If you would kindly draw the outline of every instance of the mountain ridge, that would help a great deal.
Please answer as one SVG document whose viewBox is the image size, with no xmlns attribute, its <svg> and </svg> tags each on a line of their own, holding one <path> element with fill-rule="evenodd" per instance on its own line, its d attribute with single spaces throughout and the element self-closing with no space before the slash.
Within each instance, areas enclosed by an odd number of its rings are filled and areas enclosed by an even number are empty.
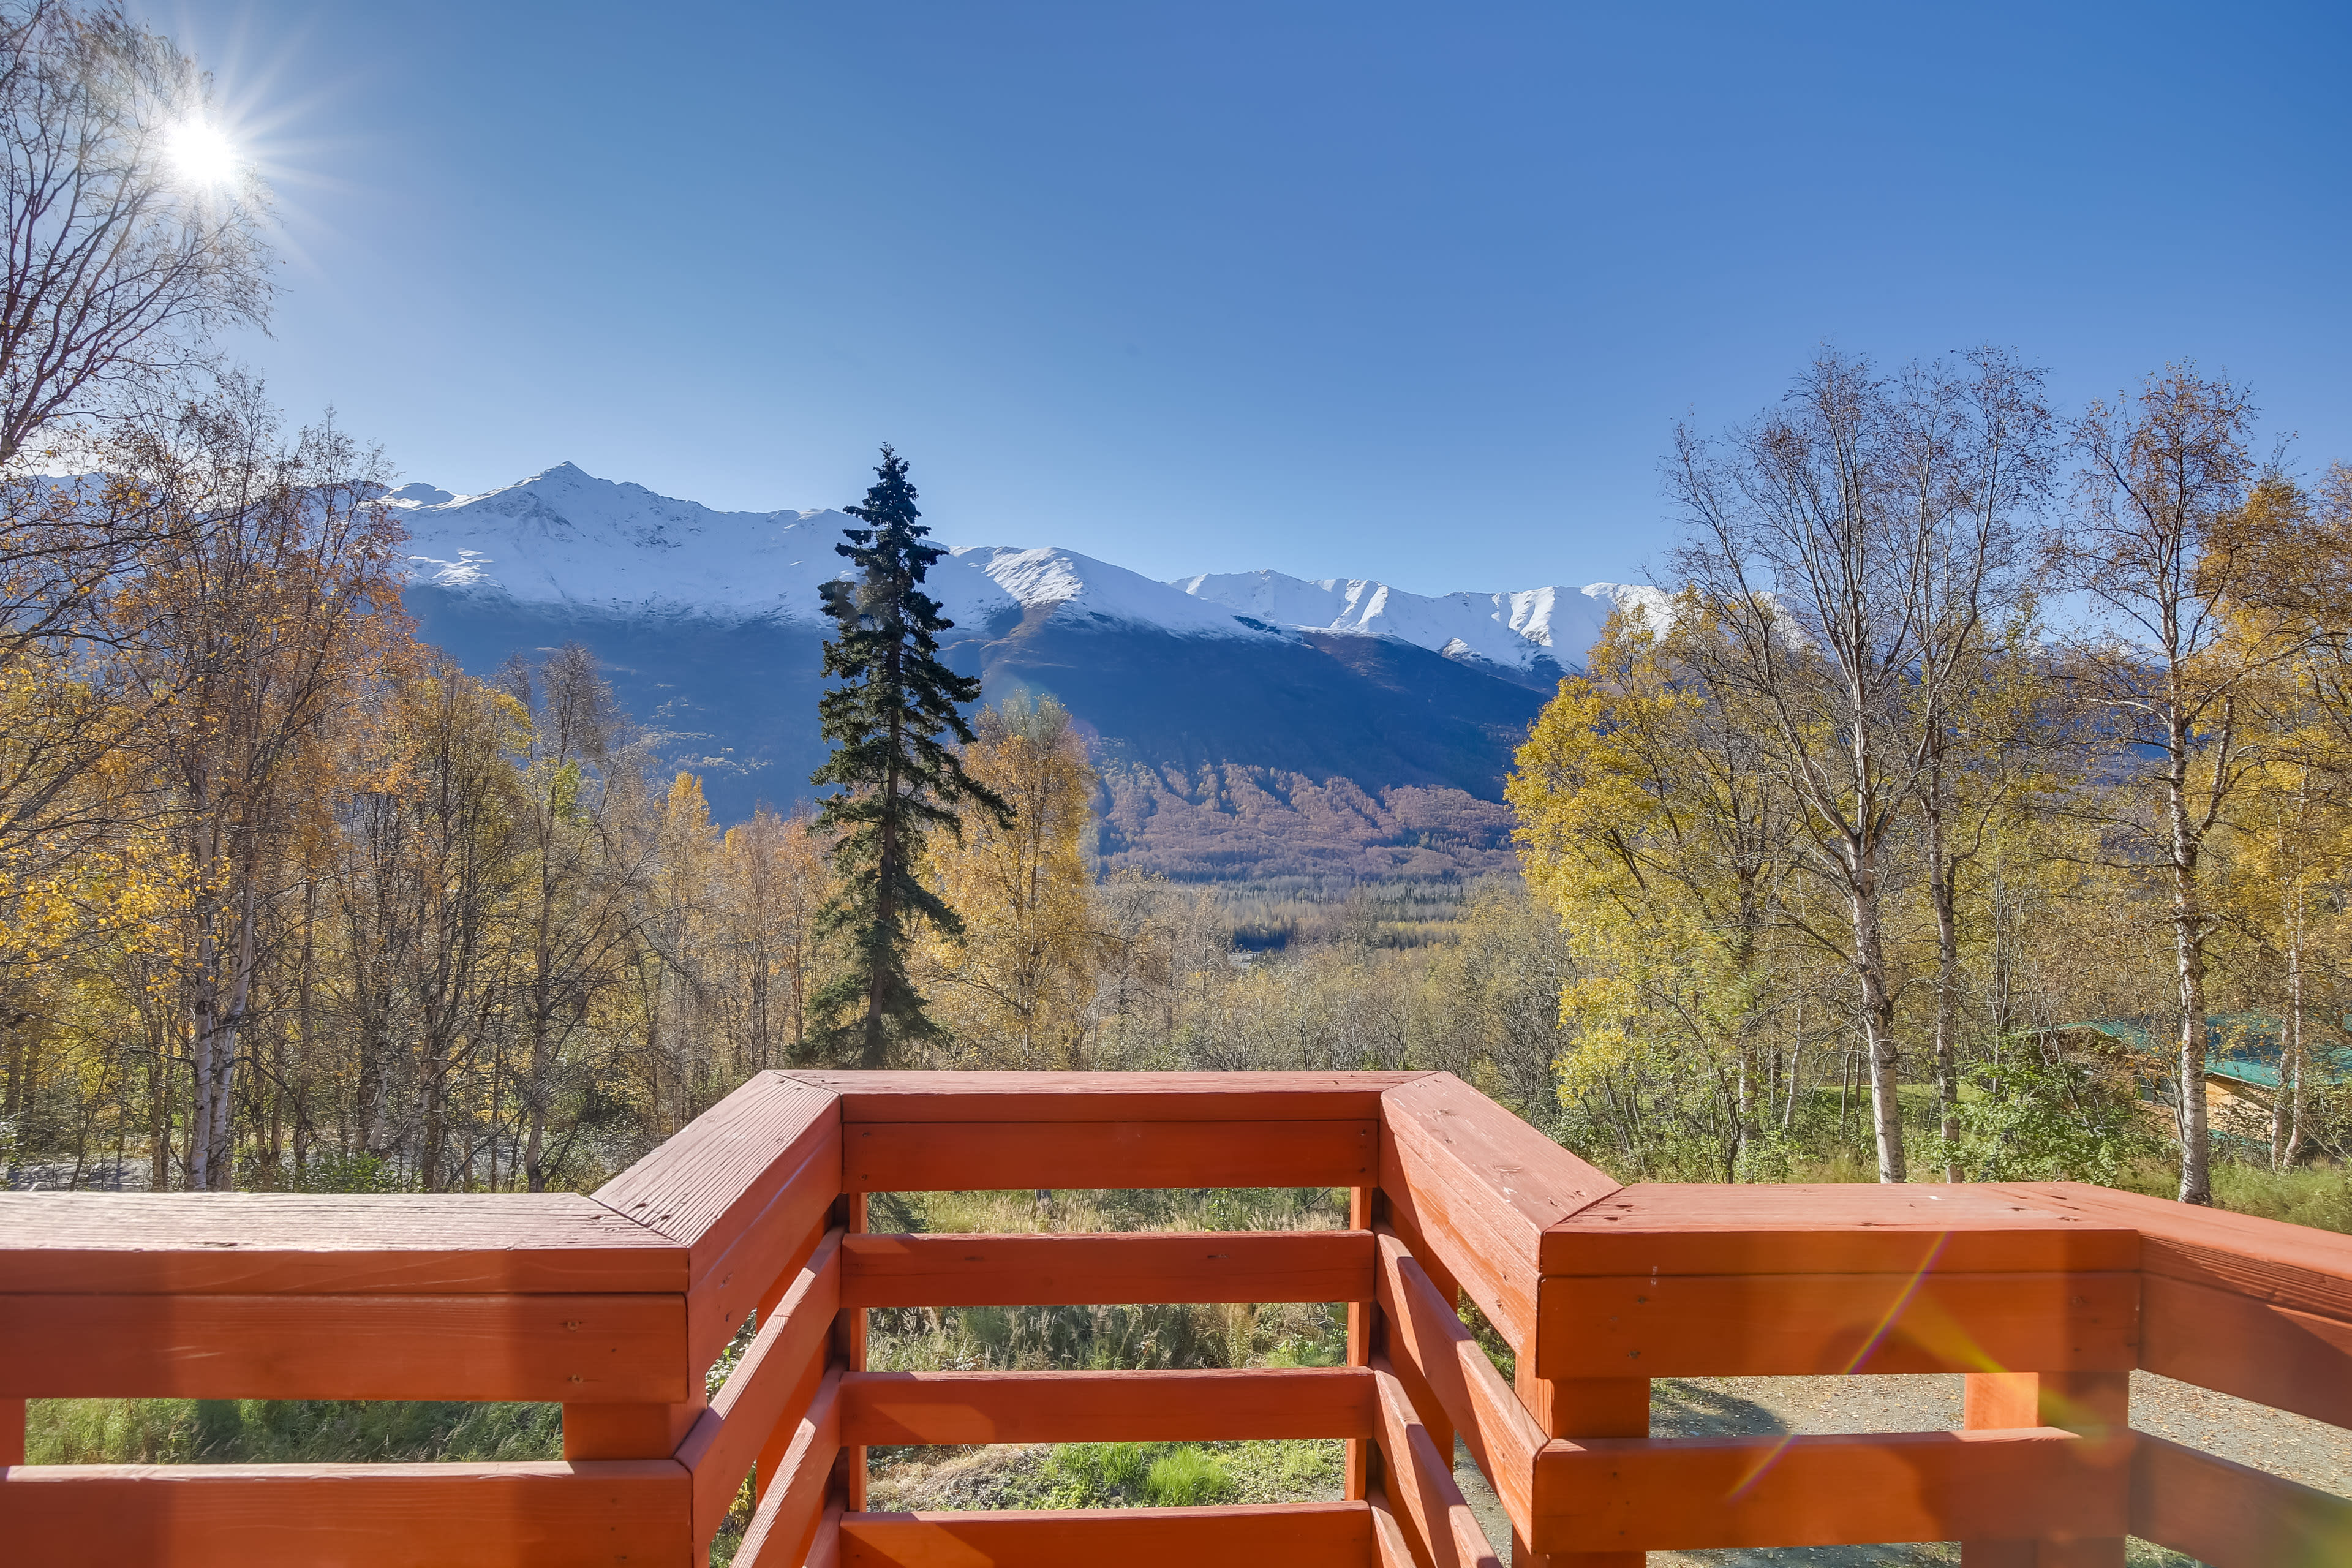
<svg viewBox="0 0 2352 1568">
<path fill-rule="evenodd" d="M 389 495 L 412 533 L 411 580 L 453 593 L 501 594 L 518 603 L 581 614 L 698 615 L 719 620 L 768 618 L 821 624 L 816 585 L 843 573 L 832 546 L 855 521 L 833 508 L 727 513 L 626 483 L 600 479 L 567 461 L 512 485 L 470 496 L 414 483 Z M 1369 579 L 1302 579 L 1270 571 L 1197 574 L 1166 583 L 1059 546 L 951 545 L 925 584 L 964 636 L 1010 610 L 1066 605 L 1070 620 L 1124 621 L 1180 635 L 1254 637 L 1304 631 L 1394 637 L 1453 658 L 1475 658 L 1525 672 L 1554 674 L 1580 661 L 1611 610 L 1622 604 L 1664 605 L 1655 589 L 1612 583 L 1425 595 Z"/>
<path fill-rule="evenodd" d="M 1187 878 L 1280 875 L 1479 875 L 1513 863 L 1503 784 L 1515 750 L 1561 673 L 1579 665 L 1613 606 L 1664 599 L 1621 584 L 1425 596 L 1363 578 L 1300 579 L 1272 572 L 1199 574 L 1167 584 L 1066 548 L 1003 545 L 952 545 L 924 584 L 957 626 L 942 637 L 944 658 L 981 680 L 988 701 L 1019 692 L 1058 698 L 1072 713 L 1098 766 L 1097 846 L 1102 864 Z M 845 574 L 833 546 L 854 520 L 832 509 L 730 513 L 594 477 L 568 462 L 498 490 L 466 496 L 418 483 L 390 493 L 411 531 L 406 603 L 422 634 L 478 675 L 572 640 L 594 651 L 623 704 L 653 733 L 662 765 L 700 773 L 714 815 L 729 820 L 812 796 L 807 778 L 826 754 L 815 719 L 825 636 L 817 584 Z"/>
</svg>

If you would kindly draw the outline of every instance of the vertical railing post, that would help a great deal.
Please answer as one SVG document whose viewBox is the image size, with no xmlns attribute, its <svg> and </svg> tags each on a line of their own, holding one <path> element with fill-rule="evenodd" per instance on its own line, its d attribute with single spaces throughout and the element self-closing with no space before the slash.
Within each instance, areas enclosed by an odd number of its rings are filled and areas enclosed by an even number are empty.
<svg viewBox="0 0 2352 1568">
<path fill-rule="evenodd" d="M 1369 1366 L 1374 1337 L 1376 1305 L 1371 1302 L 1348 1302 L 1347 1365 Z M 1371 1440 L 1365 1438 L 1347 1438 L 1345 1445 L 1344 1499 L 1360 1501 L 1370 1496 Z M 1358 1186 L 1350 1189 L 1349 1228 L 1370 1232 L 1375 1220 L 1376 1186 Z"/>
<path fill-rule="evenodd" d="M 562 1406 L 563 1456 L 567 1460 L 671 1459 L 706 1405 L 706 1400 L 698 1394 L 688 1403 L 652 1405 L 568 1404 Z"/>
<path fill-rule="evenodd" d="M 0 1398 L 0 1467 L 22 1465 L 26 1462 L 26 1400 Z"/>
<path fill-rule="evenodd" d="M 867 1312 L 864 1308 L 844 1308 L 836 1314 L 832 1337 L 832 1359 L 847 1371 L 866 1371 Z M 838 1489 L 845 1511 L 861 1512 L 865 1508 L 867 1478 L 865 1447 L 844 1446 L 838 1463 Z M 868 1195 L 863 1192 L 845 1192 L 837 1201 L 836 1222 L 846 1234 L 865 1234 L 868 1227 Z"/>
<path fill-rule="evenodd" d="M 691 1400 L 682 1404 L 567 1404 L 562 1406 L 562 1451 L 565 1460 L 671 1459 L 706 1406 L 699 1374 L 689 1389 Z M 683 1505 L 688 1516 L 680 1525 L 689 1542 L 689 1563 L 706 1550 L 709 1542 L 692 1540 L 690 1490 Z"/>
<path fill-rule="evenodd" d="M 1969 1373 L 1965 1384 L 1963 1424 L 1965 1429 L 2001 1429 L 2055 1426 L 2094 1438 L 2117 1438 L 2111 1450 L 2118 1466 L 2128 1462 L 2129 1373 L 2116 1371 L 2094 1372 Z M 1962 1542 L 1962 1568 L 2124 1568 L 2126 1543 L 2120 1536 L 2064 1541 L 1974 1541 Z"/>
<path fill-rule="evenodd" d="M 1534 1375 L 1541 1323 L 1533 1337 L 1518 1350 L 1515 1388 L 1522 1403 L 1548 1435 L 1559 1439 L 1649 1437 L 1651 1385 L 1647 1378 L 1597 1378 L 1548 1379 Z M 1546 1568 L 1643 1568 L 1647 1559 L 1644 1552 L 1538 1554 L 1514 1531 L 1511 1563 Z"/>
</svg>

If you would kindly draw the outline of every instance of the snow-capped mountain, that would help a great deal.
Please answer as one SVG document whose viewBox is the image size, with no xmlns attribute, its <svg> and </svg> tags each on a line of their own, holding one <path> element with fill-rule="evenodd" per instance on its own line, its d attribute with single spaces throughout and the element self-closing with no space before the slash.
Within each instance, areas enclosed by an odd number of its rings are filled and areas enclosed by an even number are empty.
<svg viewBox="0 0 2352 1568">
<path fill-rule="evenodd" d="M 1016 690 L 1057 696 L 1087 733 L 1102 779 L 1097 846 L 1104 860 L 1190 877 L 1279 874 L 1415 875 L 1485 872 L 1510 865 L 1510 816 L 1501 789 L 1514 752 L 1562 669 L 1580 662 L 1613 605 L 1655 602 L 1651 591 L 1612 584 L 1425 596 L 1362 580 L 1305 581 L 1269 572 L 1191 576 L 1171 584 L 1066 549 L 961 544 L 932 568 L 926 584 L 955 624 L 945 657 L 982 680 L 989 701 Z M 469 497 L 414 484 L 391 495 L 411 533 L 407 605 L 425 637 L 480 675 L 571 640 L 593 650 L 626 709 L 651 730 L 665 766 L 696 772 L 722 821 L 804 797 L 825 749 L 815 721 L 824 635 L 817 586 L 846 567 L 833 548 L 852 521 L 835 510 L 723 512 L 562 465 L 504 489 Z"/>
<path fill-rule="evenodd" d="M 411 537 L 412 581 L 451 592 L 502 596 L 519 605 L 604 616 L 820 622 L 818 584 L 844 574 L 845 563 L 833 548 L 856 521 L 835 510 L 726 512 L 598 479 L 566 462 L 515 485 L 476 496 L 457 496 L 424 484 L 405 487 L 388 499 L 403 511 Z M 1248 637 L 1266 636 L 1218 606 L 1130 571 L 1066 550 L 961 545 L 930 570 L 925 587 L 967 633 L 1035 607 L 1074 621 L 1131 623 L 1184 634 Z"/>
<path fill-rule="evenodd" d="M 1653 588 L 1602 583 L 1578 589 L 1549 586 L 1517 592 L 1464 593 L 1428 597 L 1363 579 L 1302 580 L 1268 570 L 1244 574 L 1204 574 L 1180 580 L 1175 586 L 1258 621 L 1294 628 L 1394 637 L 1454 658 L 1478 658 L 1521 670 L 1577 664 L 1598 638 L 1610 614 L 1619 606 L 1639 605 L 1659 616 L 1665 611 L 1664 596 Z"/>
<path fill-rule="evenodd" d="M 725 512 L 592 476 L 569 462 L 499 490 L 465 497 L 418 483 L 392 494 L 411 531 L 412 581 L 451 593 L 500 596 L 522 607 L 600 616 L 819 622 L 817 585 L 844 571 L 833 547 L 854 521 L 834 510 Z M 926 585 L 966 636 L 1024 614 L 1043 613 L 1071 626 L 1126 624 L 1191 637 L 1264 637 L 1287 630 L 1391 637 L 1453 658 L 1480 659 L 1529 674 L 1578 663 L 1618 604 L 1663 605 L 1654 590 L 1612 584 L 1425 596 L 1363 579 L 1302 580 L 1274 572 L 1199 574 L 1166 584 L 1073 551 L 962 544 L 933 568 Z"/>
</svg>

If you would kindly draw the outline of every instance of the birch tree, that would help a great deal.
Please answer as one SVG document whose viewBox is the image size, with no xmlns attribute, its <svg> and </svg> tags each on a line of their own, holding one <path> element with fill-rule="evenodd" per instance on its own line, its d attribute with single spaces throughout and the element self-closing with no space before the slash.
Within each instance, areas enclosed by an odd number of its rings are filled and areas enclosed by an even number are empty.
<svg viewBox="0 0 2352 1568">
<path fill-rule="evenodd" d="M 185 865 L 187 906 L 181 957 L 194 1091 L 189 1184 L 216 1190 L 233 1183 L 231 1117 L 244 1030 L 261 964 L 266 915 L 292 882 L 282 851 L 309 796 L 332 788 L 327 726 L 364 694 L 371 668 L 406 629 L 397 609 L 397 524 L 377 501 L 384 488 L 380 459 L 332 428 L 305 430 L 287 443 L 256 388 L 190 406 L 166 434 L 142 444 L 139 485 L 173 513 L 173 524 L 144 553 L 121 607 L 131 634 L 121 653 L 137 688 L 162 696 L 140 742 L 168 795 L 166 827 Z"/>
<path fill-rule="evenodd" d="M 2248 658 L 2245 639 L 2232 637 L 2231 613 L 2261 590 L 2256 556 L 2227 546 L 2231 521 L 2241 513 L 2258 468 L 2250 450 L 2254 408 L 2243 389 L 2180 364 L 2147 378 L 2138 391 L 2092 402 L 2075 426 L 2078 511 L 2052 546 L 2052 562 L 2063 580 L 2088 593 L 2109 624 L 2077 645 L 2086 685 L 2106 710 L 2115 740 L 2149 763 L 2138 772 L 2154 797 L 2152 812 L 2122 814 L 2113 826 L 2154 863 L 2167 883 L 2179 1026 L 2175 1059 L 2180 1201 L 2211 1203 L 2205 1069 L 2210 943 L 2221 919 L 2208 899 L 2208 846 L 2252 763 L 2242 725 L 2248 684 L 2282 648 Z"/>
<path fill-rule="evenodd" d="M 1899 980 L 1888 933 L 1897 826 L 1935 773 L 1950 732 L 1947 707 L 1981 650 L 2016 495 L 2001 468 L 2035 405 L 2030 379 L 2001 354 L 1978 354 L 1962 369 L 1931 366 L 1887 382 L 1864 361 L 1825 353 L 1777 407 L 1717 442 L 1678 430 L 1668 481 L 1686 517 L 1685 541 L 1670 560 L 1719 633 L 1692 645 L 1693 666 L 1719 700 L 1748 712 L 1800 805 L 1807 864 L 1843 905 L 1843 931 L 1808 928 L 1852 967 L 1855 1016 L 1868 1057 L 1879 1179 L 1906 1180 L 1896 1015 Z"/>
</svg>

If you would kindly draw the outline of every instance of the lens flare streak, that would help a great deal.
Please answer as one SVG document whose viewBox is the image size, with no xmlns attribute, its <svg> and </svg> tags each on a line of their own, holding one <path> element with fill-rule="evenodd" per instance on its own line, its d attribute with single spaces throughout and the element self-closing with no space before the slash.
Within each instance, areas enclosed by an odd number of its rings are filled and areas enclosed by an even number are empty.
<svg viewBox="0 0 2352 1568">
<path fill-rule="evenodd" d="M 1899 1290 L 1872 1332 L 1868 1334 L 1836 1375 L 1853 1375 L 1885 1342 L 1896 1322 L 1910 1307 L 1952 1237 L 1950 1231 L 1940 1235 Z M 1795 1442 L 1796 1434 L 1782 1434 L 1779 1441 L 1763 1450 L 1745 1475 L 1727 1492 L 1727 1500 L 1737 1501 L 1747 1496 Z M 1963 1356 L 1954 1358 L 1979 1361 L 1981 1372 L 2001 1370 L 1971 1343 Z"/>
</svg>

